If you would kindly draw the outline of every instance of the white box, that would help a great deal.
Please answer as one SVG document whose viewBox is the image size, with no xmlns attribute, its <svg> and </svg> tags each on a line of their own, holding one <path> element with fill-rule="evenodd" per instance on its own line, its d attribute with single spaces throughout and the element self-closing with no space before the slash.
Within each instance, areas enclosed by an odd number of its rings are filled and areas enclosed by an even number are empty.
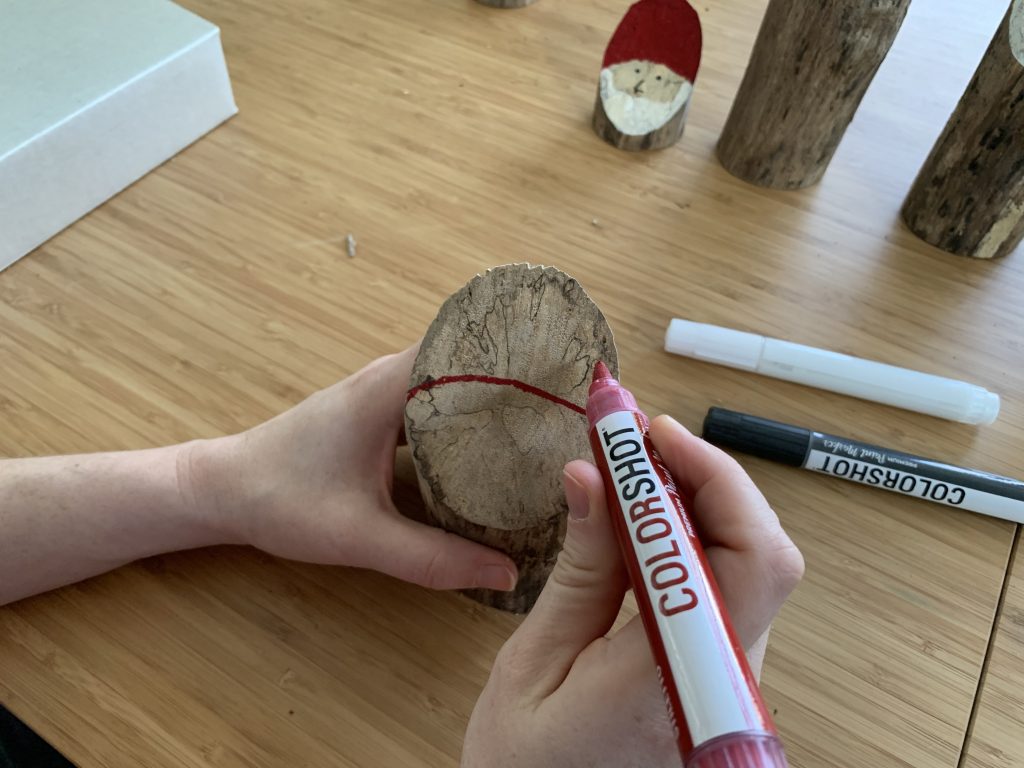
<svg viewBox="0 0 1024 768">
<path fill-rule="evenodd" d="M 0 271 L 236 113 L 218 28 L 167 0 L 0 0 Z"/>
</svg>

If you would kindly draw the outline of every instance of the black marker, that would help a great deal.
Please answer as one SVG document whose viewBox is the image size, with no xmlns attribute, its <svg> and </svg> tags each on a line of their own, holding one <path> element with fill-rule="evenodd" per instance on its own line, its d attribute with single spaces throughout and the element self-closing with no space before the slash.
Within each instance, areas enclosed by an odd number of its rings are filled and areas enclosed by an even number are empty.
<svg viewBox="0 0 1024 768">
<path fill-rule="evenodd" d="M 1024 523 L 1024 483 L 1017 480 L 944 463 L 889 449 L 720 408 L 710 408 L 703 424 L 703 438 L 716 445 L 806 469 L 1018 523 Z"/>
</svg>

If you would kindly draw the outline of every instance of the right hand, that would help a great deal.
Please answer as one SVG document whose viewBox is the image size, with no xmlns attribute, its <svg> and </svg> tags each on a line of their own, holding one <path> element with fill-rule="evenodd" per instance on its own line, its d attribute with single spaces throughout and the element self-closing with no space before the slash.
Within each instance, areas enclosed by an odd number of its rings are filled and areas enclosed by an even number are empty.
<svg viewBox="0 0 1024 768">
<path fill-rule="evenodd" d="M 471 718 L 462 757 L 462 768 L 577 768 L 607 766 L 615 768 L 681 766 L 641 618 L 635 616 L 622 630 L 607 638 L 629 584 L 606 504 L 603 482 L 597 468 L 584 460 L 567 464 L 564 479 L 570 512 L 564 548 L 535 608 L 501 650 Z M 771 621 L 802 576 L 805 562 L 752 480 L 731 457 L 691 434 L 669 416 L 654 420 L 650 436 L 691 507 L 712 570 L 755 675 L 760 675 Z"/>
</svg>

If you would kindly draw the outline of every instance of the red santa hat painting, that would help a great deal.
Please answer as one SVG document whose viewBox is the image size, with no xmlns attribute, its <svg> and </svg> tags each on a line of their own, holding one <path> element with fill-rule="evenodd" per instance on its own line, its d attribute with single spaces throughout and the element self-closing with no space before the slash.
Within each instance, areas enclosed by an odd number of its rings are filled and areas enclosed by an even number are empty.
<svg viewBox="0 0 1024 768">
<path fill-rule="evenodd" d="M 604 58 L 594 119 L 594 127 L 598 134 L 617 147 L 625 149 L 654 149 L 669 146 L 682 135 L 689 100 L 700 62 L 702 39 L 699 17 L 687 0 L 641 0 L 631 6 L 610 40 Z"/>
</svg>

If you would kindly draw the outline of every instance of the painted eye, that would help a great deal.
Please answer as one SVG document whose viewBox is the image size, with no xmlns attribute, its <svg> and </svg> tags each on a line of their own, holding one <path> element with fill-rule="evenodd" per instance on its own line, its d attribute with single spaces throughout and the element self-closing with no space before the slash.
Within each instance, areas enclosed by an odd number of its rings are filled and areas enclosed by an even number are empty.
<svg viewBox="0 0 1024 768">
<path fill-rule="evenodd" d="M 662 80 L 662 76 L 659 75 L 655 77 L 657 81 L 661 81 Z"/>
<path fill-rule="evenodd" d="M 636 68 L 635 71 L 636 74 L 640 74 L 640 69 L 638 68 Z"/>
</svg>

